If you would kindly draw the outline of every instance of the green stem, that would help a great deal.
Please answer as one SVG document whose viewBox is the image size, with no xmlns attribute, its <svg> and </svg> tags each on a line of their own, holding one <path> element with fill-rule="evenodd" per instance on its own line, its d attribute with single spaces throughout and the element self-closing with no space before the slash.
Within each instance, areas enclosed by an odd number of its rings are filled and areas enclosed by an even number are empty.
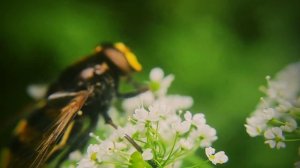
<svg viewBox="0 0 300 168">
<path fill-rule="evenodd" d="M 168 160 L 169 163 L 176 162 L 174 161 L 178 160 L 179 157 L 183 155 L 185 155 L 181 153 L 180 150 L 181 149 L 178 149 L 174 151 L 172 155 L 174 156 Z"/>
<path fill-rule="evenodd" d="M 158 132 L 159 120 L 156 125 L 156 127 L 155 134 L 156 132 L 155 136 L 156 134 L 155 139 L 158 140 Z"/>
<path fill-rule="evenodd" d="M 284 125 L 287 124 L 277 119 L 274 118 L 270 120 L 270 122 L 276 124 Z"/>
<path fill-rule="evenodd" d="M 158 130 L 157 132 L 158 128 L 158 122 L 156 122 L 156 129 L 153 129 L 151 126 L 152 130 L 151 128 L 152 134 L 154 134 L 153 139 L 151 139 L 152 142 L 151 143 L 153 146 L 154 151 L 153 149 L 154 158 L 157 158 L 157 151 L 160 151 L 156 149 L 158 148 L 159 150 L 159 145 L 158 147 L 156 142 L 158 142 Z"/>
<path fill-rule="evenodd" d="M 176 142 L 178 137 L 178 133 L 176 133 L 173 145 L 172 146 L 171 150 L 167 158 L 162 165 L 163 166 L 165 166 L 172 154 L 175 147 Z"/>
<path fill-rule="evenodd" d="M 196 151 L 196 149 L 193 149 L 191 150 L 182 151 L 184 150 L 178 150 L 180 151 L 176 153 L 175 151 L 174 156 L 175 160 L 174 158 L 171 162 L 175 162 L 177 160 L 183 159 L 184 158 L 189 155 L 190 155 Z"/>
</svg>

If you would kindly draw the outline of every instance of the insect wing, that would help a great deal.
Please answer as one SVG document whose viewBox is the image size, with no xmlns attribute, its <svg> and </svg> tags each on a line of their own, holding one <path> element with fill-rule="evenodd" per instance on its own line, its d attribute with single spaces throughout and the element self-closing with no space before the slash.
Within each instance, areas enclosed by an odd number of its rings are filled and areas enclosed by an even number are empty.
<svg viewBox="0 0 300 168">
<path fill-rule="evenodd" d="M 57 143 L 58 139 L 62 136 L 64 132 L 72 121 L 76 115 L 77 113 L 82 107 L 91 93 L 90 91 L 80 91 L 68 104 L 61 109 L 57 118 L 49 129 L 44 135 L 44 137 L 40 144 L 38 146 L 36 150 L 37 150 L 38 154 L 34 161 L 32 165 L 32 167 L 39 167 L 39 166 L 44 164 L 48 158 L 51 153 L 52 150 Z"/>
<path fill-rule="evenodd" d="M 60 97 L 56 99 L 48 99 L 44 106 L 36 110 L 36 111 L 29 115 L 27 119 L 22 119 L 16 129 L 14 142 L 10 148 L 9 157 L 7 157 L 8 161 L 7 167 L 18 167 L 22 166 L 29 167 L 42 167 L 51 155 L 53 151 L 55 146 L 57 145 L 64 134 L 68 127 L 72 122 L 74 118 L 86 102 L 92 91 L 90 90 L 76 92 L 75 96 Z"/>
</svg>

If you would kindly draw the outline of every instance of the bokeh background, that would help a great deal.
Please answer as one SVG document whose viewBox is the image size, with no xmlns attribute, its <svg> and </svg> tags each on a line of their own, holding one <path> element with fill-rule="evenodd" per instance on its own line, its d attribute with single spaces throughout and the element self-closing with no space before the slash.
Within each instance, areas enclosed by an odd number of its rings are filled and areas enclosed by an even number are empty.
<svg viewBox="0 0 300 168">
<path fill-rule="evenodd" d="M 194 0 L 169 0 L 161 1 L 157 0 L 147 1 L 136 0 L 130 1 L 103 1 L 93 0 L 85 1 L 73 0 L 55 1 L 51 0 L 37 1 L 1 1 L 0 10 L 0 67 L 1 77 L 0 88 L 1 146 L 5 145 L 8 130 L 15 121 L 13 118 L 32 100 L 26 95 L 26 88 L 29 84 L 51 82 L 58 76 L 60 71 L 76 60 L 92 52 L 95 46 L 102 41 L 122 41 L 129 45 L 136 54 L 144 67 L 144 72 L 136 76 L 140 80 L 146 79 L 150 69 L 157 66 L 162 67 L 166 72 L 175 74 L 176 78 L 170 92 L 186 95 L 191 95 L 195 101 L 194 112 L 204 112 L 209 123 L 217 129 L 219 140 L 213 145 L 218 149 L 225 150 L 229 156 L 229 162 L 221 167 L 235 168 L 240 167 L 248 168 L 259 167 L 265 168 L 272 167 L 291 167 L 295 161 L 299 160 L 296 143 L 289 143 L 286 149 L 281 150 L 271 149 L 263 143 L 263 138 L 250 138 L 246 133 L 243 125 L 247 116 L 252 112 L 262 95 L 258 90 L 259 85 L 266 84 L 265 76 L 274 74 L 288 64 L 300 60 L 300 1 L 246 0 L 214 0 L 210 1 Z"/>
</svg>

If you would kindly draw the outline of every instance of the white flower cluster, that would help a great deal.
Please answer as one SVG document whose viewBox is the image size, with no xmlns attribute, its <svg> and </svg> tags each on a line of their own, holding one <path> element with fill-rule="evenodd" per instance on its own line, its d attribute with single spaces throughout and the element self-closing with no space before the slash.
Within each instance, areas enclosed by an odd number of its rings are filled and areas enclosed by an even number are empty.
<svg viewBox="0 0 300 168">
<path fill-rule="evenodd" d="M 252 137 L 260 136 L 264 136 L 266 145 L 267 144 L 272 148 L 276 148 L 278 149 L 283 148 L 286 146 L 285 142 L 290 141 L 295 141 L 299 140 L 299 127 L 298 127 L 300 116 L 300 62 L 298 62 L 288 66 L 278 73 L 274 79 L 271 79 L 268 75 L 266 78 L 268 83 L 268 87 L 262 87 L 261 89 L 266 95 L 265 97 L 261 98 L 261 102 L 258 104 L 257 108 L 249 118 L 247 118 L 245 126 L 248 134 Z"/>
<path fill-rule="evenodd" d="M 153 104 L 161 104 L 165 106 L 168 106 L 169 110 L 174 111 L 178 110 L 179 109 L 186 109 L 190 108 L 193 104 L 193 100 L 192 98 L 188 96 L 174 95 L 167 95 L 167 91 L 169 87 L 174 79 L 174 75 L 172 75 L 164 76 L 164 73 L 162 69 L 158 68 L 153 68 L 155 69 L 152 69 L 149 76 L 150 80 L 149 84 L 150 90 L 139 95 L 135 97 L 127 99 L 123 101 L 123 107 L 126 112 L 134 112 L 137 108 L 141 107 L 141 105 L 145 107 L 148 107 Z"/>
<path fill-rule="evenodd" d="M 191 154 L 200 147 L 207 147 L 206 154 L 209 160 L 214 164 L 221 164 L 227 162 L 228 158 L 223 151 L 215 154 L 214 149 L 210 147 L 217 138 L 216 134 L 216 130 L 207 124 L 204 114 L 198 113 L 193 115 L 190 111 L 182 111 L 192 106 L 193 102 L 192 98 L 187 96 L 173 95 L 166 95 L 168 88 L 173 80 L 173 75 L 169 75 L 165 77 L 163 71 L 158 68 L 154 68 L 150 74 L 150 90 L 136 97 L 128 99 L 123 102 L 123 107 L 125 111 L 131 113 L 128 121 L 123 127 L 119 127 L 103 140 L 98 136 L 91 134 L 99 143 L 89 145 L 85 156 L 79 161 L 78 168 L 111 167 L 127 167 L 139 161 L 139 167 L 146 167 L 152 165 L 159 167 L 180 167 L 182 159 L 189 154 Z M 127 139 L 131 137 L 135 145 Z M 141 153 L 136 153 L 139 149 Z"/>
</svg>

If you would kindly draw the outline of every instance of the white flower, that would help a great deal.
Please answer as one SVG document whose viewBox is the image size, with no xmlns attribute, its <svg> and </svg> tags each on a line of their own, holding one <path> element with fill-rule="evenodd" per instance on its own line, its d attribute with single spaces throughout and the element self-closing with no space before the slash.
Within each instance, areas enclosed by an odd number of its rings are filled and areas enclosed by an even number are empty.
<svg viewBox="0 0 300 168">
<path fill-rule="evenodd" d="M 149 160 L 153 159 L 153 156 L 152 149 L 147 148 L 147 149 L 143 151 L 142 156 L 144 160 Z"/>
<path fill-rule="evenodd" d="M 291 100 L 300 95 L 298 95 L 300 88 L 300 62 L 296 62 L 298 63 L 291 64 L 277 74 L 276 78 L 276 82 L 279 82 L 280 80 L 282 87 L 281 85 L 281 90 L 278 91 L 280 95 L 281 96 L 288 100 Z M 281 91 L 283 92 L 280 92 Z"/>
<path fill-rule="evenodd" d="M 143 108 L 138 108 L 140 109 L 136 109 L 134 115 L 133 113 L 133 117 L 139 121 L 140 122 L 153 121 L 157 121 L 159 118 L 159 112 L 157 111 L 153 111 L 153 110 L 149 112 L 150 111 L 148 111 Z"/>
<path fill-rule="evenodd" d="M 198 113 L 194 115 L 193 118 L 193 124 L 199 127 L 201 125 L 206 124 L 206 120 L 204 114 L 200 113 Z"/>
<path fill-rule="evenodd" d="M 141 95 L 131 98 L 124 100 L 122 104 L 123 108 L 131 114 L 134 110 L 141 107 L 162 106 L 167 107 L 167 111 L 161 111 L 161 115 L 165 115 L 165 112 L 170 113 L 168 112 L 186 109 L 190 108 L 193 104 L 193 99 L 189 96 L 171 95 L 160 97 L 157 99 L 155 99 L 153 93 L 149 91 L 146 92 L 141 94 Z"/>
<path fill-rule="evenodd" d="M 246 119 L 247 123 L 245 126 L 246 128 L 247 133 L 252 137 L 254 137 L 260 135 L 266 127 L 267 125 L 266 126 L 266 121 L 263 116 L 262 118 L 259 114 L 260 113 L 255 113 L 257 114 L 251 117 Z"/>
<path fill-rule="evenodd" d="M 137 130 L 133 125 L 129 124 L 128 124 L 124 127 L 119 127 L 116 131 L 115 133 L 116 137 L 112 137 L 112 140 L 116 140 L 118 138 L 122 138 L 120 139 L 124 138 L 125 135 L 131 136 L 133 134 L 137 132 Z"/>
<path fill-rule="evenodd" d="M 88 158 L 90 158 L 92 160 L 96 160 L 96 156 L 99 151 L 101 151 L 100 148 L 100 146 L 96 144 L 92 144 L 88 146 L 87 152 Z"/>
<path fill-rule="evenodd" d="M 266 108 L 262 110 L 262 114 L 263 116 L 262 117 L 267 120 L 270 120 L 275 117 L 276 113 L 274 109 L 272 108 Z"/>
<path fill-rule="evenodd" d="M 135 111 L 134 110 L 142 106 L 143 107 L 147 107 L 152 104 L 155 100 L 155 98 L 152 92 L 151 91 L 147 91 L 145 92 L 140 94 L 134 97 L 125 99 L 122 103 L 123 110 L 124 109 L 131 114 Z"/>
<path fill-rule="evenodd" d="M 208 125 L 204 124 L 206 125 L 201 125 L 201 126 L 197 128 L 197 130 L 192 131 L 190 137 L 193 139 L 199 139 L 200 141 L 200 147 L 207 147 L 211 146 L 212 142 L 216 140 L 217 140 L 216 131 L 216 130 Z"/>
<path fill-rule="evenodd" d="M 192 115 L 190 111 L 187 111 L 184 115 L 185 120 L 191 124 L 196 125 L 194 126 L 200 127 L 200 126 L 205 124 L 206 122 L 204 114 L 200 113 L 198 113 L 193 116 Z"/>
<path fill-rule="evenodd" d="M 31 97 L 36 100 L 38 100 L 46 96 L 47 90 L 48 90 L 48 86 L 44 84 L 31 84 L 33 85 L 29 85 L 27 88 L 27 92 L 29 95 Z"/>
<path fill-rule="evenodd" d="M 278 103 L 277 108 L 280 111 L 285 112 L 289 110 L 295 105 L 297 104 L 297 99 L 299 96 L 298 94 L 300 90 L 300 74 L 299 76 L 300 70 L 300 62 L 294 64 L 292 64 L 288 66 L 277 74 L 275 78 L 271 80 L 271 78 L 267 77 L 268 84 L 268 88 L 264 90 L 266 94 L 277 103 Z"/>
<path fill-rule="evenodd" d="M 162 111 L 150 110 L 148 114 L 149 114 L 148 119 L 150 121 L 158 121 L 161 114 L 159 113 Z"/>
<path fill-rule="evenodd" d="M 274 147 L 278 148 L 276 149 L 285 148 L 285 143 L 282 141 L 285 139 L 282 133 L 282 130 L 278 127 L 274 127 L 272 128 L 271 128 L 265 131 L 264 136 L 266 140 L 265 142 L 267 145 L 268 143 L 271 148 L 276 148 Z"/>
<path fill-rule="evenodd" d="M 180 133 L 178 134 L 183 134 L 189 131 L 191 124 L 187 121 L 182 121 L 184 122 L 179 121 L 177 122 L 172 124 L 172 126 L 176 132 Z"/>
<path fill-rule="evenodd" d="M 169 115 L 170 115 L 171 111 L 172 110 L 168 107 L 170 106 L 159 101 L 155 101 L 150 107 L 149 105 L 149 112 L 153 114 L 152 115 L 159 117 L 165 117 Z"/>
<path fill-rule="evenodd" d="M 169 87 L 174 79 L 174 75 L 169 75 L 165 77 L 164 78 L 164 73 L 162 69 L 158 68 L 153 68 L 150 73 L 150 86 L 152 91 L 158 96 L 164 96 L 166 94 Z"/>
<path fill-rule="evenodd" d="M 190 108 L 193 104 L 193 100 L 192 97 L 188 96 L 174 95 L 166 95 L 168 96 L 161 97 L 156 100 L 162 104 L 167 104 L 169 107 L 170 108 L 175 111 L 180 110 L 186 109 Z"/>
<path fill-rule="evenodd" d="M 265 141 L 265 144 L 269 144 L 270 148 L 275 148 L 275 145 L 277 149 L 284 148 L 286 147 L 285 143 L 281 142 L 277 142 L 277 143 L 276 145 L 276 141 L 272 140 L 269 140 Z"/>
<path fill-rule="evenodd" d="M 283 96 L 284 90 L 286 90 L 286 83 L 283 81 L 271 81 L 269 76 L 267 76 L 266 79 L 268 80 L 268 84 L 269 86 L 266 94 L 271 98 L 275 99 L 280 97 Z"/>
<path fill-rule="evenodd" d="M 205 151 L 206 155 L 211 162 L 215 165 L 218 164 L 222 164 L 227 162 L 228 160 L 228 158 L 224 151 L 222 151 L 215 153 L 215 149 L 211 147 L 207 147 L 209 148 L 205 148 Z"/>
<path fill-rule="evenodd" d="M 186 111 L 184 115 L 185 120 L 189 122 L 192 122 L 192 113 L 190 111 Z"/>
<path fill-rule="evenodd" d="M 145 130 L 145 123 L 138 122 L 138 124 L 137 122 L 134 126 L 136 127 L 134 127 L 136 130 L 136 132 L 144 132 Z"/>
<path fill-rule="evenodd" d="M 95 163 L 95 162 L 87 158 L 84 158 L 80 160 L 78 164 L 77 168 L 97 168 L 98 167 Z"/>
<path fill-rule="evenodd" d="M 160 68 L 153 68 L 151 71 L 149 76 L 152 81 L 158 81 L 158 82 L 163 80 L 164 76 L 164 73 L 162 69 Z"/>
<path fill-rule="evenodd" d="M 72 160 L 79 161 L 82 157 L 82 153 L 78 150 L 74 151 L 69 154 L 69 159 Z"/>
<path fill-rule="evenodd" d="M 286 120 L 284 125 L 280 127 L 283 131 L 288 132 L 293 132 L 297 127 L 297 123 L 295 119 L 290 117 L 286 119 L 284 120 Z"/>
<path fill-rule="evenodd" d="M 109 140 L 107 140 L 103 141 L 100 145 L 101 151 L 107 155 L 111 155 L 114 149 L 114 143 L 113 142 Z"/>
<path fill-rule="evenodd" d="M 276 100 L 278 104 L 277 107 L 275 107 L 277 111 L 282 113 L 286 113 L 295 106 L 293 104 L 295 103 L 292 103 L 292 101 L 286 99 L 280 98 L 279 98 Z M 293 102 L 296 102 L 296 100 L 293 100 Z M 295 104 L 296 106 L 296 103 Z"/>
<path fill-rule="evenodd" d="M 117 150 L 122 150 L 127 148 L 128 146 L 128 144 L 126 144 L 126 141 L 121 141 L 123 142 L 115 142 L 114 144 L 114 148 Z"/>
<path fill-rule="evenodd" d="M 159 123 L 158 130 L 157 130 L 160 135 L 164 135 L 161 138 L 166 141 L 168 141 L 173 138 L 174 138 L 176 134 L 176 130 L 174 129 L 173 124 L 174 123 L 180 122 L 180 117 L 179 117 L 176 115 L 171 115 L 169 116 L 164 120 L 159 121 Z"/>
<path fill-rule="evenodd" d="M 261 134 L 261 130 L 259 129 L 257 129 L 257 127 L 250 125 L 245 124 L 244 126 L 246 127 L 246 132 L 252 137 L 253 137 L 257 136 Z"/>
<path fill-rule="evenodd" d="M 143 108 L 138 108 L 140 109 L 136 109 L 133 115 L 134 118 L 141 122 L 145 122 L 146 121 L 149 114 L 148 115 L 149 112 Z"/>
<path fill-rule="evenodd" d="M 179 140 L 179 143 L 180 147 L 186 150 L 189 150 L 193 148 L 194 146 L 194 142 L 189 139 L 185 139 L 183 138 Z"/>
<path fill-rule="evenodd" d="M 77 168 L 97 168 L 98 166 L 96 164 L 97 156 L 98 152 L 102 151 L 100 150 L 100 146 L 96 144 L 90 144 L 88 147 L 87 151 L 87 155 L 79 161 Z"/>
<path fill-rule="evenodd" d="M 191 107 L 193 103 L 193 99 L 189 96 L 173 95 L 166 95 L 168 88 L 175 77 L 173 75 L 169 75 L 165 77 L 163 71 L 159 68 L 155 68 L 151 70 L 150 75 L 150 83 L 149 85 L 151 90 L 143 93 L 135 97 L 131 98 L 129 98 L 123 101 L 122 105 L 125 110 L 131 113 L 133 111 L 137 108 L 144 107 L 149 107 L 150 105 L 154 106 L 158 104 L 168 105 L 168 111 L 175 111 L 189 108 Z M 163 115 L 162 113 L 160 110 L 160 114 Z"/>
</svg>

